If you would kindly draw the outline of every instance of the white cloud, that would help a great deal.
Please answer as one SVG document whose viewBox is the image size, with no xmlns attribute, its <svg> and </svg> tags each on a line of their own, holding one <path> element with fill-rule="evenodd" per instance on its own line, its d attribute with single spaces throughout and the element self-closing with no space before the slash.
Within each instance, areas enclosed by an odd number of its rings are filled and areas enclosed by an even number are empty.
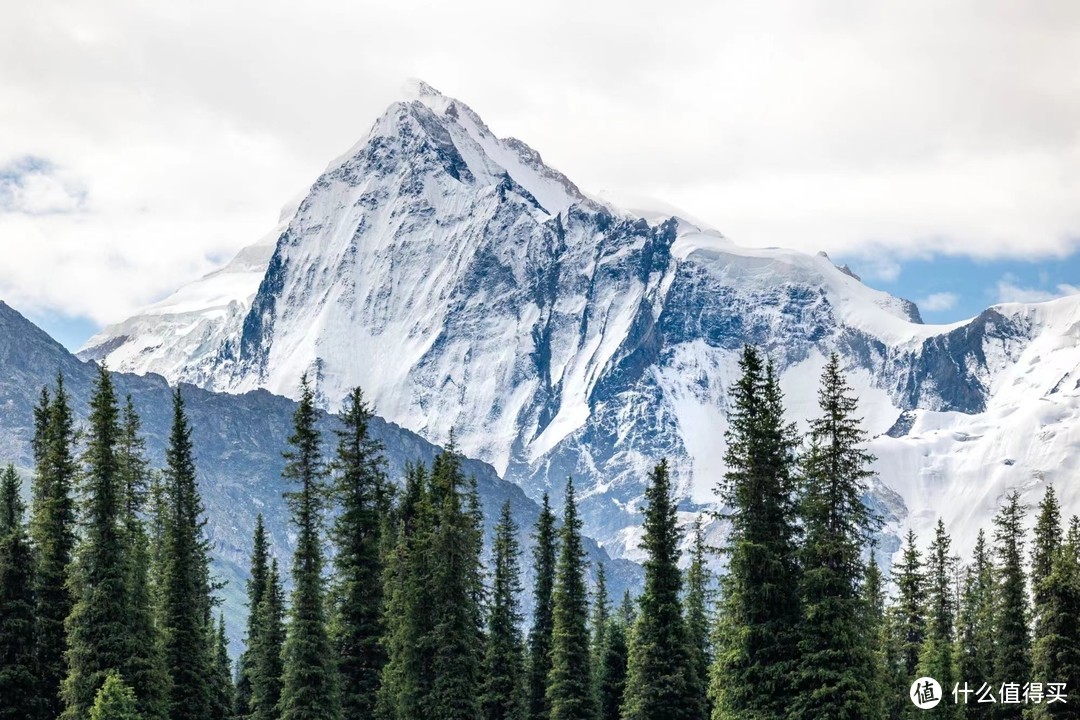
<svg viewBox="0 0 1080 720">
<path fill-rule="evenodd" d="M 931 312 L 936 312 L 945 311 L 953 308 L 959 300 L 959 296 L 955 293 L 949 292 L 932 293 L 925 297 L 916 301 L 916 304 L 923 310 Z"/>
<path fill-rule="evenodd" d="M 344 3 L 334 0 L 165 3 L 105 0 L 94 3 L 7 3 L 0 32 L 0 166 L 27 155 L 47 159 L 86 189 L 78 212 L 0 213 L 0 296 L 13 302 L 113 321 L 211 268 L 209 258 L 227 255 L 272 228 L 279 207 L 312 182 L 327 162 L 362 136 L 407 76 L 418 76 L 475 107 L 497 133 L 523 138 L 588 191 L 657 196 L 703 218 L 743 245 L 779 245 L 849 256 L 879 252 L 897 259 L 940 252 L 986 257 L 1054 257 L 1073 251 L 1080 242 L 1080 74 L 1080 5 L 1070 0 L 1032 4 L 916 1 L 894 4 L 791 0 L 756 3 L 550 2 L 512 7 L 490 0 L 461 3 Z M 62 209 L 65 196 L 47 183 L 23 196 L 23 208 Z M 880 277 L 898 272 L 882 262 Z"/>
<path fill-rule="evenodd" d="M 996 286 L 998 302 L 1005 303 L 1027 303 L 1042 302 L 1070 295 L 1080 294 L 1080 286 L 1062 283 L 1057 285 L 1052 289 L 1025 287 L 1018 284 L 1013 276 L 1007 275 L 998 281 Z"/>
</svg>

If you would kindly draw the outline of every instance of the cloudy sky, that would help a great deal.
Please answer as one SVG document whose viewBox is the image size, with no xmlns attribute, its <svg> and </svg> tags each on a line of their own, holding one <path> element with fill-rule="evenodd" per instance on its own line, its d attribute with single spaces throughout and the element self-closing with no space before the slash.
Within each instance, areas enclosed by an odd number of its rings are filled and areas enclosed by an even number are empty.
<svg viewBox="0 0 1080 720">
<path fill-rule="evenodd" d="M 116 321 L 214 267 L 273 227 L 281 206 L 306 189 L 328 162 L 361 138 L 408 77 L 419 77 L 473 107 L 496 133 L 523 138 L 585 189 L 616 199 L 658 198 L 706 220 L 740 244 L 822 250 L 849 263 L 872 285 L 915 299 L 932 322 L 959 319 L 1001 300 L 1040 300 L 1080 288 L 1080 3 L 912 0 L 897 3 L 656 1 L 392 3 L 350 2 L 89 2 L 0 0 L 0 296 L 74 348 L 101 324 Z"/>
</svg>

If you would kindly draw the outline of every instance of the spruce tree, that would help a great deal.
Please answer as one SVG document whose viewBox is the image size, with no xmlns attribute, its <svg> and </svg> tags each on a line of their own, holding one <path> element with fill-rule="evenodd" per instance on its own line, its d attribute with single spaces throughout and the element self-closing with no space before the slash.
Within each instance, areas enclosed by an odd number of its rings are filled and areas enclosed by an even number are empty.
<svg viewBox="0 0 1080 720">
<path fill-rule="evenodd" d="M 210 720 L 230 720 L 232 717 L 234 694 L 230 659 L 228 653 L 228 642 L 225 629 L 224 617 L 222 613 L 219 617 L 216 629 L 212 636 L 212 649 L 213 653 L 211 677 Z"/>
<path fill-rule="evenodd" d="M 705 538 L 700 516 L 695 521 L 693 528 L 690 563 L 686 573 L 686 586 L 685 609 L 687 632 L 693 670 L 692 676 L 698 680 L 699 687 L 692 692 L 705 699 L 705 717 L 712 717 L 712 707 L 707 697 L 709 673 L 712 662 L 712 653 L 710 639 L 710 602 L 712 574 L 707 564 Z"/>
<path fill-rule="evenodd" d="M 907 683 L 916 679 L 920 654 L 926 635 L 926 619 L 927 597 L 926 576 L 921 553 L 917 545 L 917 539 L 913 530 L 908 530 L 900 562 L 895 564 L 892 571 L 893 581 L 896 586 L 898 594 L 896 606 L 897 621 L 896 625 L 897 635 L 893 640 L 900 650 L 901 674 Z"/>
<path fill-rule="evenodd" d="M 948 693 L 959 680 L 955 672 L 954 645 L 953 631 L 956 616 L 954 578 L 955 559 L 951 554 L 951 540 L 947 533 L 943 522 L 939 519 L 936 526 L 934 539 L 929 546 L 926 571 L 927 611 L 926 632 L 920 654 L 917 675 L 934 677 Z M 952 717 L 956 715 L 956 706 L 942 702 L 932 713 L 935 717 Z"/>
<path fill-rule="evenodd" d="M 548 675 L 547 696 L 551 720 L 593 720 L 595 712 L 589 668 L 588 600 L 584 577 L 585 555 L 581 537 L 581 521 L 578 516 L 572 479 L 567 480 L 563 523 L 559 532 L 560 544 L 553 594 L 551 649 L 551 667 Z"/>
<path fill-rule="evenodd" d="M 625 692 L 625 688 L 628 654 L 627 632 L 633 616 L 620 612 L 617 616 L 608 620 L 608 625 L 605 635 L 604 650 L 598 677 L 598 716 L 600 720 L 620 720 L 622 702 Z"/>
<path fill-rule="evenodd" d="M 600 688 L 600 683 L 606 649 L 606 637 L 610 616 L 610 601 L 607 590 L 606 571 L 602 563 L 596 563 L 596 578 L 590 622 L 591 635 L 590 658 L 590 666 L 592 674 L 594 701 L 599 712 Z"/>
<path fill-rule="evenodd" d="M 89 720 L 145 720 L 138 711 L 135 693 L 131 687 L 125 684 L 120 674 L 114 670 L 110 670 L 106 675 L 102 686 L 96 695 L 89 713 Z"/>
<path fill-rule="evenodd" d="M 876 718 L 889 718 L 891 706 L 895 703 L 895 691 L 892 674 L 890 668 L 891 659 L 888 652 L 889 630 L 886 616 L 884 578 L 876 559 L 876 555 L 872 550 L 869 562 L 866 567 L 862 591 L 873 658 L 872 674 L 866 679 L 870 689 L 871 704 L 867 708 L 867 717 Z"/>
<path fill-rule="evenodd" d="M 35 718 L 40 710 L 40 698 L 42 690 L 38 683 L 34 654 L 36 631 L 32 552 L 24 525 L 23 506 L 20 496 L 21 480 L 11 464 L 0 475 L 0 699 L 0 720 L 26 720 Z"/>
<path fill-rule="evenodd" d="M 427 594 L 431 599 L 430 610 L 434 627 L 430 643 L 435 649 L 432 665 L 432 688 L 425 702 L 430 711 L 447 720 L 470 720 L 478 715 L 483 653 L 482 638 L 482 618 L 479 600 L 482 584 L 480 557 L 481 541 L 469 482 L 461 472 L 461 458 L 451 443 L 436 459 L 431 473 L 435 522 L 430 545 L 435 551 Z"/>
<path fill-rule="evenodd" d="M 689 640 L 680 600 L 682 579 L 678 565 L 681 534 L 677 525 L 677 514 L 666 460 L 662 460 L 652 471 L 645 491 L 644 534 L 641 546 L 646 553 L 644 590 L 639 600 L 640 612 L 630 637 L 626 687 L 622 713 L 627 720 L 697 720 L 704 717 L 704 694 L 700 679 L 696 677 Z"/>
<path fill-rule="evenodd" d="M 130 569 L 123 525 L 125 502 L 118 448 L 122 435 L 120 412 L 110 376 L 102 366 L 99 371 L 91 402 L 84 477 L 85 506 L 82 519 L 83 540 L 75 561 L 72 582 L 77 600 L 66 622 L 68 673 L 62 688 L 65 720 L 80 720 L 87 715 L 109 671 L 123 667 L 135 640 L 129 624 L 127 598 Z"/>
<path fill-rule="evenodd" d="M 1039 632 L 1032 651 L 1033 667 L 1031 682 L 1042 682 L 1045 690 L 1047 683 L 1064 683 L 1067 696 L 1066 703 L 1036 704 L 1031 709 L 1033 718 L 1080 718 L 1080 622 L 1080 565 L 1074 553 L 1060 546 L 1054 552 L 1050 572 L 1041 578 L 1041 608 L 1039 618 Z"/>
<path fill-rule="evenodd" d="M 1024 520 L 1025 510 L 1020 500 L 1020 492 L 1015 490 L 1008 493 L 995 519 L 995 550 L 999 561 L 995 594 L 996 598 L 995 688 L 1005 683 L 1024 683 L 1031 675 L 1030 638 L 1028 628 L 1029 610 L 1024 567 Z M 1002 720 L 1021 717 L 1022 705 L 998 704 L 996 716 Z"/>
<path fill-rule="evenodd" d="M 710 694 L 716 703 L 716 720 L 752 716 L 766 719 L 783 717 L 791 701 L 798 648 L 796 631 L 799 621 L 798 539 L 794 469 L 796 438 L 793 426 L 784 422 L 782 398 L 771 362 L 764 363 L 756 348 L 745 346 L 740 362 L 741 376 L 731 390 L 725 462 L 728 470 L 716 489 L 732 526 L 724 550 L 728 557 L 728 573 L 722 580 L 723 601 L 719 609 L 716 662 Z"/>
<path fill-rule="evenodd" d="M 123 410 L 120 440 L 117 451 L 120 480 L 124 499 L 122 524 L 128 573 L 126 600 L 131 645 L 121 672 L 136 696 L 138 711 L 143 720 L 166 720 L 169 680 L 156 615 L 156 610 L 150 576 L 151 554 L 148 535 L 142 517 L 145 507 L 150 477 L 149 462 L 145 456 L 145 441 L 141 436 L 140 421 L 129 395 Z"/>
<path fill-rule="evenodd" d="M 432 507 L 430 482 L 425 467 L 409 465 L 406 470 L 405 492 L 395 513 L 394 544 L 388 553 L 384 566 L 384 597 L 387 627 L 386 642 L 388 658 L 384 666 L 378 695 L 377 716 L 382 720 L 403 720 L 425 716 L 424 699 L 429 696 L 432 682 L 433 636 L 433 623 L 426 595 L 432 557 L 431 539 L 434 511 Z"/>
<path fill-rule="evenodd" d="M 1039 510 L 1034 529 L 1030 569 L 1031 575 L 1033 642 L 1037 642 L 1045 631 L 1043 619 L 1045 606 L 1048 600 L 1044 585 L 1052 572 L 1055 559 L 1063 543 L 1060 508 L 1053 487 L 1047 486 L 1044 497 L 1039 506 Z"/>
<path fill-rule="evenodd" d="M 260 618 L 259 607 L 266 593 L 269 570 L 269 550 L 263 516 L 260 512 L 256 519 L 250 563 L 250 575 L 247 585 L 247 601 L 248 613 L 246 627 L 246 646 L 240 657 L 236 691 L 235 714 L 239 720 L 246 718 L 251 714 L 252 675 L 254 671 L 253 648 L 259 641 L 259 635 L 263 625 Z"/>
<path fill-rule="evenodd" d="M 800 513 L 805 527 L 800 591 L 803 619 L 800 628 L 800 660 L 796 677 L 798 690 L 792 704 L 791 720 L 826 718 L 830 720 L 861 720 L 872 701 L 865 679 L 872 674 L 873 658 L 860 587 L 865 570 L 860 556 L 876 520 L 863 503 L 873 457 L 861 448 L 866 438 L 855 415 L 857 404 L 840 371 L 839 358 L 834 352 L 823 373 L 818 399 L 822 415 L 810 422 L 809 447 L 802 461 L 804 482 Z"/>
<path fill-rule="evenodd" d="M 333 497 L 339 510 L 332 533 L 336 549 L 334 584 L 331 591 L 332 605 L 331 637 L 336 653 L 341 684 L 341 708 L 344 717 L 369 717 L 375 709 L 379 680 L 387 656 L 382 641 L 385 630 L 383 621 L 382 572 L 382 529 L 389 501 L 381 444 L 370 435 L 369 426 L 372 414 L 358 387 L 349 394 L 340 418 L 342 428 L 337 431 L 338 443 L 334 464 Z"/>
<path fill-rule="evenodd" d="M 517 535 L 518 528 L 511 515 L 510 503 L 507 499 L 502 507 L 495 533 L 491 606 L 489 610 L 487 640 L 485 655 L 482 706 L 483 717 L 487 720 L 523 720 L 525 710 L 524 659 L 523 644 L 519 628 L 522 620 L 518 599 L 521 589 Z"/>
<path fill-rule="evenodd" d="M 994 678 L 995 628 L 994 605 L 994 581 L 992 571 L 992 562 L 984 531 L 979 530 L 972 559 L 964 574 L 958 618 L 956 662 L 959 681 L 978 691 L 984 683 L 991 684 Z M 987 703 L 970 703 L 965 708 L 965 718 L 972 720 L 987 720 L 993 716 L 994 706 Z"/>
<path fill-rule="evenodd" d="M 284 615 L 284 598 L 276 558 L 270 564 L 266 577 L 265 587 L 256 610 L 258 618 L 258 631 L 252 641 L 247 658 L 251 685 L 250 720 L 275 720 L 279 717 L 278 708 L 281 696 L 283 669 L 282 655 L 285 638 Z"/>
<path fill-rule="evenodd" d="M 161 560 L 161 617 L 163 628 L 165 661 L 171 680 L 168 704 L 169 720 L 204 720 L 211 716 L 212 657 L 208 640 L 211 630 L 209 623 L 210 598 L 207 545 L 204 533 L 203 509 L 198 489 L 191 428 L 186 415 L 181 391 L 178 387 L 173 394 L 172 423 L 164 473 L 166 512 Z"/>
<path fill-rule="evenodd" d="M 551 654 L 554 604 L 553 595 L 557 555 L 557 539 L 556 520 L 545 492 L 534 536 L 533 564 L 535 571 L 534 606 L 532 623 L 528 638 L 528 708 L 530 720 L 547 720 L 551 712 L 546 693 L 551 666 Z"/>
<path fill-rule="evenodd" d="M 76 508 L 73 494 L 77 469 L 74 453 L 75 434 L 74 422 L 62 376 L 58 376 L 55 393 L 43 389 L 39 406 L 35 410 L 35 433 L 33 445 L 35 461 L 30 528 L 30 536 L 35 555 L 34 592 L 36 603 L 37 636 L 35 653 L 41 700 L 41 719 L 54 720 L 63 710 L 59 689 L 67 671 L 67 634 L 65 623 L 74 603 L 68 576 L 76 541 Z"/>
<path fill-rule="evenodd" d="M 323 562 L 320 537 L 321 515 L 323 508 L 325 470 L 321 453 L 314 393 L 305 375 L 301 382 L 299 404 L 294 414 L 293 432 L 288 439 L 291 450 L 285 452 L 286 465 L 282 476 L 300 487 L 286 496 L 298 534 L 292 572 L 294 587 L 289 610 L 288 630 L 284 648 L 284 672 L 280 708 L 282 720 L 338 720 L 340 709 L 336 668 L 329 636 L 322 574 Z"/>
</svg>

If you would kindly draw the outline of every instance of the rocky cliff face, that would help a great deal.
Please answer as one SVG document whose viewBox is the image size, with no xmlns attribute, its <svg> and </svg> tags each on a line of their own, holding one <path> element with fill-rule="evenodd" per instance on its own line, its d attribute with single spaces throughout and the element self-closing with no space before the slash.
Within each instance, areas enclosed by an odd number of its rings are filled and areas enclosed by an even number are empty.
<svg viewBox="0 0 1080 720">
<path fill-rule="evenodd" d="M 295 402 L 260 389 L 240 394 L 215 393 L 185 384 L 183 392 L 192 425 L 200 488 L 205 507 L 215 573 L 229 583 L 223 591 L 232 650 L 238 650 L 242 636 L 246 581 L 256 514 L 263 513 L 274 551 L 284 569 L 290 568 L 295 536 L 282 495 L 287 488 L 280 475 Z M 73 356 L 11 308 L 0 301 L 0 463 L 14 462 L 28 472 L 31 459 L 32 409 L 43 385 L 53 385 L 57 373 L 62 371 L 78 422 L 85 423 L 96 367 Z M 162 376 L 116 373 L 115 382 L 119 395 L 130 394 L 143 422 L 148 452 L 155 467 L 162 467 L 171 423 L 171 389 Z M 467 458 L 462 467 L 477 479 L 489 538 L 503 502 L 508 500 L 521 530 L 521 547 L 532 548 L 531 533 L 540 508 L 516 486 L 500 479 L 489 464 Z M 430 463 L 441 449 L 415 434 L 377 417 L 372 422 L 372 434 L 384 444 L 389 477 L 401 481 L 406 462 Z M 586 543 L 592 561 L 605 563 L 612 592 L 639 587 L 641 568 L 626 560 L 612 560 L 593 540 Z M 324 451 L 332 451 L 334 418 L 323 416 Z M 526 561 L 527 587 L 531 587 L 531 569 Z"/>
</svg>

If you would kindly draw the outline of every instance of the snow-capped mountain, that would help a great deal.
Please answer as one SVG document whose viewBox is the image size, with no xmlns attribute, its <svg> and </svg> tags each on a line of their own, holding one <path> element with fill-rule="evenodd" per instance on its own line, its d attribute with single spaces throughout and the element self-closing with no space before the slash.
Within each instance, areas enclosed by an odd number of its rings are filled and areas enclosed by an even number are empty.
<svg viewBox="0 0 1080 720">
<path fill-rule="evenodd" d="M 648 468 L 664 455 L 673 462 L 687 517 L 715 500 L 711 489 L 721 474 L 727 393 L 743 343 L 762 345 L 779 366 L 792 420 L 815 415 L 818 375 L 830 350 L 839 350 L 860 397 L 880 475 L 873 497 L 894 530 L 908 523 L 924 533 L 939 513 L 952 525 L 963 549 L 1008 485 L 1035 490 L 1072 472 L 1060 462 L 1078 449 L 1080 297 L 1042 305 L 997 305 L 972 320 L 948 326 L 924 326 L 914 304 L 867 287 L 823 255 L 740 247 L 713 230 L 664 214 L 624 211 L 590 197 L 518 139 L 500 139 L 464 104 L 417 82 L 407 98 L 390 106 L 364 139 L 329 166 L 298 205 L 285 211 L 278 229 L 220 270 L 90 340 L 80 356 L 106 359 L 110 367 L 234 393 L 260 388 L 290 396 L 304 371 L 316 380 L 322 402 L 332 409 L 355 383 L 362 386 L 383 416 L 440 444 L 454 434 L 464 453 L 485 460 L 535 498 L 573 475 L 581 488 L 586 529 L 616 555 L 638 557 L 636 512 Z M 1080 494 L 1058 482 L 1068 510 L 1080 510 Z"/>
</svg>

